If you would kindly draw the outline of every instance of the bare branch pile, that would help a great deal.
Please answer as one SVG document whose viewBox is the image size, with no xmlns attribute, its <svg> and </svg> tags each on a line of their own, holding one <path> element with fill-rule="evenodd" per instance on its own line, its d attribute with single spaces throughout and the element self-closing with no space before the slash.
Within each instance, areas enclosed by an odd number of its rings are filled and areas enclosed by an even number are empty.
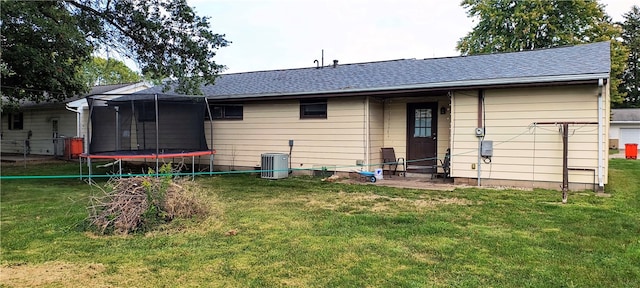
<svg viewBox="0 0 640 288">
<path fill-rule="evenodd" d="M 169 222 L 176 218 L 185 218 L 206 216 L 208 212 L 208 207 L 197 192 L 197 184 L 183 180 L 167 178 L 158 178 L 150 176 L 142 177 L 120 178 L 112 178 L 107 185 L 108 190 L 102 190 L 102 195 L 91 197 L 88 220 L 91 227 L 101 234 L 125 234 L 148 230 L 160 224 Z"/>
</svg>

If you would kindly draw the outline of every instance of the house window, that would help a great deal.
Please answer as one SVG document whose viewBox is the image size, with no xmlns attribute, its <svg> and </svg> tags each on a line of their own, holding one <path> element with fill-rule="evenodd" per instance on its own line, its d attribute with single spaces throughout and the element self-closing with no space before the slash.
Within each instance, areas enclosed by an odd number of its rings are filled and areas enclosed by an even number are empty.
<svg viewBox="0 0 640 288">
<path fill-rule="evenodd" d="M 10 113 L 8 116 L 8 129 L 11 130 L 22 130 L 23 128 L 23 113 Z"/>
<path fill-rule="evenodd" d="M 418 138 L 431 137 L 432 131 L 432 126 L 431 128 L 432 120 L 432 113 L 431 109 L 415 109 L 415 120 L 414 137 Z"/>
<path fill-rule="evenodd" d="M 300 100 L 300 119 L 327 119 L 327 99 L 309 99 L 307 100 Z"/>
<path fill-rule="evenodd" d="M 243 104 L 227 104 L 225 105 L 210 105 L 210 109 L 212 116 L 214 120 L 243 120 Z M 205 113 L 205 120 L 209 119 L 208 113 Z"/>
</svg>

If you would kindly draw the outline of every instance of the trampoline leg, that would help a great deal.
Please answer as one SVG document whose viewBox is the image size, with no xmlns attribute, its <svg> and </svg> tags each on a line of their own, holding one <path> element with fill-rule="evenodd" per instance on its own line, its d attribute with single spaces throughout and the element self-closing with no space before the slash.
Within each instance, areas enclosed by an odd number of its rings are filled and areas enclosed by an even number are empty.
<svg viewBox="0 0 640 288">
<path fill-rule="evenodd" d="M 213 159 L 214 155 L 212 153 L 210 156 L 210 168 L 209 173 L 210 171 L 210 176 L 212 175 L 213 171 Z"/>
<path fill-rule="evenodd" d="M 82 175 L 83 177 L 82 172 L 82 157 L 79 156 L 78 158 L 79 160 L 79 174 L 80 178 L 78 179 L 82 180 L 83 179 Z"/>
<path fill-rule="evenodd" d="M 88 174 L 89 184 L 91 184 L 92 180 L 92 171 L 91 158 L 87 158 L 88 168 Z"/>
<path fill-rule="evenodd" d="M 192 181 L 195 180 L 195 156 L 192 156 Z"/>
<path fill-rule="evenodd" d="M 117 159 L 120 161 L 118 161 L 119 165 L 119 177 L 122 178 L 122 161 L 121 159 Z"/>
</svg>

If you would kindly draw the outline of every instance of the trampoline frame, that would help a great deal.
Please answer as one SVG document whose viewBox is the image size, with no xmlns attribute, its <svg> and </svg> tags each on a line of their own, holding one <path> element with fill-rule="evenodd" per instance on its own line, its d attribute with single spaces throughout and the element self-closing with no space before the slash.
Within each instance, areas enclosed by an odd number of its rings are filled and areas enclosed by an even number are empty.
<svg viewBox="0 0 640 288">
<path fill-rule="evenodd" d="M 213 175 L 213 163 L 216 150 L 212 148 L 204 151 L 188 151 L 167 153 L 161 152 L 159 146 L 159 127 L 158 123 L 159 119 L 158 94 L 153 94 L 155 109 L 155 130 L 156 142 L 155 153 L 146 153 L 135 155 L 118 154 L 117 151 L 110 152 L 109 155 L 103 154 L 91 154 L 91 126 L 92 122 L 93 105 L 89 105 L 89 115 L 87 123 L 87 138 L 89 142 L 87 153 L 80 154 L 79 158 L 80 168 L 80 179 L 83 178 L 82 158 L 85 158 L 88 166 L 88 173 L 87 177 L 91 183 L 92 173 L 91 159 L 115 159 L 119 164 L 119 177 L 122 177 L 122 160 L 129 159 L 155 159 L 155 176 L 159 177 L 159 159 L 191 156 L 192 160 L 192 179 L 195 178 L 195 159 L 196 155 L 200 160 L 200 156 L 209 155 L 209 175 Z M 196 97 L 203 98 L 209 118 L 210 137 L 209 141 L 213 147 L 213 119 L 208 100 L 205 96 L 169 95 L 168 96 L 180 98 L 192 98 Z M 139 95 L 143 97 L 152 95 L 150 94 L 132 94 L 96 94 L 87 96 L 87 98 L 97 96 L 132 96 Z M 119 127 L 118 118 L 118 112 L 116 112 L 116 127 Z M 136 151 L 134 150 L 122 150 L 125 151 Z"/>
<path fill-rule="evenodd" d="M 128 159 L 156 159 L 155 177 L 159 177 L 159 159 L 170 158 L 175 158 L 179 157 L 182 158 L 190 156 L 192 160 L 191 163 L 192 179 L 195 179 L 195 157 L 199 158 L 205 155 L 209 155 L 209 174 L 213 175 L 213 160 L 216 153 L 215 149 L 205 151 L 198 151 L 178 153 L 156 154 L 123 155 L 105 155 L 95 154 L 91 155 L 87 154 L 81 154 L 79 158 L 80 168 L 80 177 L 83 178 L 82 158 L 86 159 L 88 167 L 88 173 L 87 177 L 90 181 L 92 177 L 92 172 L 91 159 L 114 159 L 117 163 L 118 161 L 119 169 L 118 177 L 122 177 L 122 161 Z"/>
</svg>

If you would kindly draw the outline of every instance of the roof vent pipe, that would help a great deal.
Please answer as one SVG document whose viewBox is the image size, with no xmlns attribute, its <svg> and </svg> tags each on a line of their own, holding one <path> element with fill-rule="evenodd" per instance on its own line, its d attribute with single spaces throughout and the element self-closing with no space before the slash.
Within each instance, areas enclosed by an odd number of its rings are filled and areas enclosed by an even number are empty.
<svg viewBox="0 0 640 288">
<path fill-rule="evenodd" d="M 333 60 L 333 68 L 336 68 L 338 65 L 338 60 Z"/>
<path fill-rule="evenodd" d="M 322 49 L 321 62 L 318 62 L 318 59 L 314 60 L 314 62 L 317 66 L 316 69 L 320 69 L 324 67 L 324 49 Z"/>
</svg>

